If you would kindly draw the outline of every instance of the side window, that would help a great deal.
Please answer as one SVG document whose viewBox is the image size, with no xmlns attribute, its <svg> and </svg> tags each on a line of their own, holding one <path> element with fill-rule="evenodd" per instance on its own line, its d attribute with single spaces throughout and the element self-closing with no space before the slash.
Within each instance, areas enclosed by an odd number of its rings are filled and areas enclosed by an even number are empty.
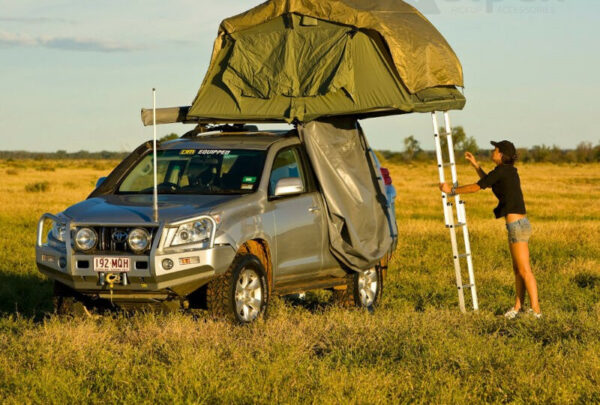
<svg viewBox="0 0 600 405">
<path fill-rule="evenodd" d="M 283 178 L 300 178 L 304 188 L 306 191 L 306 181 L 303 169 L 301 165 L 301 160 L 298 148 L 289 148 L 281 151 L 275 157 L 270 176 L 269 189 L 269 195 L 273 195 L 277 182 Z"/>
</svg>

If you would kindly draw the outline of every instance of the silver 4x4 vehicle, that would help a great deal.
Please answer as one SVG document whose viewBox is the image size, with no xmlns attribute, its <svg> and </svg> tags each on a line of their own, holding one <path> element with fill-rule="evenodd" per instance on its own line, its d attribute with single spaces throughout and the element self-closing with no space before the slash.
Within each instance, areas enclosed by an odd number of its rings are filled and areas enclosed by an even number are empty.
<svg viewBox="0 0 600 405">
<path fill-rule="evenodd" d="M 98 306 L 109 304 L 127 308 L 151 305 L 174 308 L 206 308 L 215 316 L 239 322 L 251 322 L 265 312 L 270 296 L 300 293 L 314 289 L 332 289 L 334 300 L 348 306 L 372 307 L 377 304 L 382 292 L 386 262 L 361 273 L 344 269 L 330 252 L 324 201 L 303 147 L 295 131 L 210 133 L 162 143 L 157 151 L 159 221 L 153 221 L 153 155 L 149 148 L 122 163 L 123 173 L 108 187 L 101 178 L 96 190 L 89 198 L 70 207 L 58 215 L 44 214 L 39 222 L 36 255 L 39 270 L 55 281 L 55 306 L 59 313 L 71 311 L 75 305 Z M 390 182 L 386 180 L 389 195 L 395 195 Z"/>
</svg>

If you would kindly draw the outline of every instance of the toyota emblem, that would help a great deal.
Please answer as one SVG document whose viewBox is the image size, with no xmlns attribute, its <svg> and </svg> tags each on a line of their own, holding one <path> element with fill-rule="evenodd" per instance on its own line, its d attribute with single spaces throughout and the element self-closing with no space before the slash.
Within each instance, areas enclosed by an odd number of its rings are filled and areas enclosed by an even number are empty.
<svg viewBox="0 0 600 405">
<path fill-rule="evenodd" d="M 112 240 L 118 243 L 123 243 L 127 240 L 128 234 L 127 232 L 120 230 L 118 230 L 112 233 Z"/>
</svg>

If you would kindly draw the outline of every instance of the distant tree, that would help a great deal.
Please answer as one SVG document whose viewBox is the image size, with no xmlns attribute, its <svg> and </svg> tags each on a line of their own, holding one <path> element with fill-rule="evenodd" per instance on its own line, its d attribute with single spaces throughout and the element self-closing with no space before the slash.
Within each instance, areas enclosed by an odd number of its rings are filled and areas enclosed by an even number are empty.
<svg viewBox="0 0 600 405">
<path fill-rule="evenodd" d="M 454 151 L 465 152 L 467 151 L 476 154 L 479 150 L 479 148 L 476 141 L 474 137 L 467 137 L 465 130 L 462 126 L 457 126 L 452 129 L 452 140 L 454 147 Z M 445 135 L 446 131 L 444 127 L 441 127 L 440 130 L 441 137 L 440 139 L 443 152 L 447 151 L 447 136 Z"/>
<path fill-rule="evenodd" d="M 479 151 L 479 147 L 474 137 L 467 137 L 460 146 L 459 150 L 463 152 L 467 152 L 467 151 L 472 153 L 475 154 Z"/>
<path fill-rule="evenodd" d="M 378 151 L 385 161 L 393 163 L 400 163 L 404 161 L 403 154 L 399 152 L 397 152 L 386 150 L 381 150 L 383 151 Z"/>
<path fill-rule="evenodd" d="M 594 161 L 595 159 L 594 153 L 595 151 L 593 146 L 591 142 L 581 142 L 577 147 L 575 151 L 576 159 L 577 162 L 585 163 Z"/>
<path fill-rule="evenodd" d="M 521 162 L 526 163 L 531 161 L 532 160 L 529 150 L 526 148 L 521 148 L 517 149 L 517 158 L 519 162 Z"/>
<path fill-rule="evenodd" d="M 180 138 L 179 137 L 179 135 L 175 133 L 171 133 L 164 136 L 159 139 L 159 142 L 164 142 L 172 140 Z"/>
<path fill-rule="evenodd" d="M 404 143 L 405 151 L 404 153 L 407 160 L 412 160 L 421 150 L 420 144 L 418 140 L 412 135 L 404 139 Z"/>
<path fill-rule="evenodd" d="M 564 151 L 556 145 L 551 147 L 544 145 L 536 145 L 531 149 L 530 154 L 533 162 L 549 162 L 553 163 L 564 162 L 569 161 L 569 157 L 566 151 Z"/>
</svg>

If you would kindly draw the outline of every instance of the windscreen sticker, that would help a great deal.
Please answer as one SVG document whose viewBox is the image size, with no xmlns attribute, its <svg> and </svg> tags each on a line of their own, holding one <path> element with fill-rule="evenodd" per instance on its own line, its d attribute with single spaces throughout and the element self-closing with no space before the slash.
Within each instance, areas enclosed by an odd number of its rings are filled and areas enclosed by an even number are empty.
<svg viewBox="0 0 600 405">
<path fill-rule="evenodd" d="M 202 155 L 219 154 L 217 155 L 229 155 L 231 151 L 229 150 L 217 150 L 205 149 L 203 150 L 199 150 L 198 149 L 197 154 Z"/>
<path fill-rule="evenodd" d="M 252 176 L 244 176 L 242 180 L 243 183 L 255 183 L 257 179 L 256 177 Z"/>
<path fill-rule="evenodd" d="M 242 190 L 249 190 L 253 189 L 253 185 L 251 184 L 242 184 L 241 187 Z"/>
<path fill-rule="evenodd" d="M 192 155 L 196 154 L 196 150 L 192 149 L 190 150 L 180 150 L 180 155 Z"/>
</svg>

